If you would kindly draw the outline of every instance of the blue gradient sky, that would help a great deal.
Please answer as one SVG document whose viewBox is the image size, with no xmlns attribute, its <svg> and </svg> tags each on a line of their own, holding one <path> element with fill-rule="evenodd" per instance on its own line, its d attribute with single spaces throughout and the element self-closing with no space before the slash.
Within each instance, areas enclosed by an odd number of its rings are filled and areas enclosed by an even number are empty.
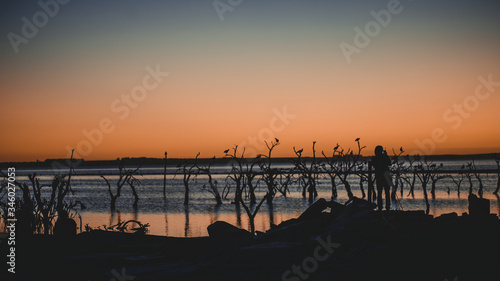
<svg viewBox="0 0 500 281">
<path fill-rule="evenodd" d="M 429 138 L 434 128 L 443 128 L 448 138 L 431 153 L 476 153 L 500 151 L 500 134 L 498 130 L 500 98 L 497 91 L 455 129 L 441 117 L 451 107 L 473 93 L 478 83 L 478 76 L 491 74 L 500 81 L 499 1 L 400 1 L 403 9 L 377 37 L 348 63 L 338 46 L 343 42 L 353 43 L 355 26 L 362 27 L 373 19 L 369 11 L 385 9 L 389 1 L 283 1 L 246 0 L 225 15 L 221 23 L 211 1 L 70 1 L 26 44 L 20 45 L 16 55 L 7 36 L 11 32 L 21 35 L 22 17 L 31 18 L 40 8 L 36 1 L 0 1 L 0 94 L 5 136 L 0 141 L 0 160 L 5 161 L 32 160 L 67 156 L 67 147 L 75 147 L 86 139 L 81 130 L 94 130 L 103 118 L 110 118 L 117 129 L 105 136 L 84 158 L 91 159 L 110 159 L 127 156 L 161 157 L 166 149 L 174 157 L 194 157 L 199 150 L 206 157 L 217 155 L 233 144 L 240 144 L 269 126 L 274 109 L 286 106 L 296 117 L 284 130 L 273 133 L 284 143 L 276 153 L 281 156 L 291 156 L 293 147 L 308 147 L 315 139 L 320 149 L 330 149 L 337 141 L 349 147 L 357 136 L 371 149 L 380 142 L 389 149 L 403 146 L 408 151 L 419 150 L 417 142 Z M 147 67 L 157 65 L 171 74 L 123 121 L 110 108 L 112 102 L 142 82 Z"/>
</svg>

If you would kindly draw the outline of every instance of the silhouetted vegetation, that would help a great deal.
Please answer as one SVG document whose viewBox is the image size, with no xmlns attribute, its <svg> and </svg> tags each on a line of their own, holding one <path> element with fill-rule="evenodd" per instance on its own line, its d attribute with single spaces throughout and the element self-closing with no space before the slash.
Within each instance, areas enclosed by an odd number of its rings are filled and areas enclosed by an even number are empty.
<svg viewBox="0 0 500 281">
<path fill-rule="evenodd" d="M 431 164 L 430 167 L 432 171 L 431 175 L 430 173 L 431 187 L 431 192 L 432 198 L 435 198 L 435 195 L 436 185 L 439 180 L 449 177 L 446 175 L 444 175 L 437 173 L 438 171 L 442 170 L 443 166 L 442 162 L 441 164 L 437 165 L 435 164 Z"/>
<path fill-rule="evenodd" d="M 0 207 L 2 211 L 2 218 L 6 222 L 10 208 L 14 208 L 17 221 L 17 231 L 22 234 L 26 234 L 39 233 L 48 234 L 52 233 L 53 223 L 56 217 L 64 216 L 73 219 L 77 214 L 77 206 L 81 209 L 85 209 L 85 205 L 79 201 L 66 201 L 65 198 L 71 191 L 70 178 L 71 173 L 67 175 L 56 175 L 49 184 L 44 183 L 39 179 L 36 174 L 28 174 L 29 181 L 31 184 L 31 192 L 28 184 L 17 181 L 13 182 L 22 192 L 22 199 L 16 197 L 14 201 L 4 202 L 0 200 Z M 49 195 L 43 195 L 46 188 Z M 7 186 L 5 182 L 1 186 L 3 187 Z"/>
<path fill-rule="evenodd" d="M 196 166 L 198 169 L 199 173 L 202 173 L 208 176 L 208 189 L 206 184 L 203 185 L 203 189 L 209 191 L 214 197 L 216 201 L 217 206 L 218 205 L 222 204 L 222 200 L 220 194 L 218 190 L 218 184 L 217 180 L 214 180 L 212 175 L 211 168 L 215 161 L 215 157 L 214 155 L 211 162 L 205 166 L 201 166 L 197 164 Z"/>
<path fill-rule="evenodd" d="M 295 155 L 296 153 L 297 159 L 293 162 L 295 169 L 299 174 L 299 183 L 302 187 L 302 196 L 306 198 L 306 189 L 309 195 L 308 199 L 311 204 L 318 195 L 316 187 L 317 184 L 320 165 L 317 163 L 316 156 L 316 152 L 315 147 L 316 143 L 314 140 L 312 147 L 312 154 L 313 156 L 309 163 L 302 158 L 303 149 L 297 150 L 293 148 Z"/>
<path fill-rule="evenodd" d="M 246 166 L 246 170 L 244 182 L 245 182 L 245 186 L 248 187 L 248 195 L 250 199 L 250 204 L 255 204 L 256 202 L 256 198 L 255 191 L 257 186 L 259 182 L 255 182 L 256 172 L 254 169 L 257 164 L 258 167 L 259 160 L 261 156 L 259 155 L 258 154 L 257 158 L 249 163 L 247 161 Z M 285 191 L 286 192 L 282 193 L 285 197 L 287 189 L 285 186 Z"/>
<path fill-rule="evenodd" d="M 266 199 L 270 195 L 266 193 L 266 194 L 257 205 L 254 204 L 253 206 L 255 206 L 252 211 L 252 205 L 248 206 L 244 201 L 241 196 L 237 197 L 239 198 L 239 204 L 241 204 L 245 210 L 249 218 L 252 236 L 253 235 L 255 234 L 255 217 L 260 209 L 262 205 L 266 200 Z"/>
<path fill-rule="evenodd" d="M 179 164 L 177 168 L 178 168 L 177 173 L 181 173 L 183 176 L 183 184 L 185 189 L 184 204 L 184 205 L 188 205 L 189 203 L 189 193 L 190 191 L 189 184 L 192 179 L 193 175 L 195 178 L 197 174 L 195 169 L 197 165 L 197 161 L 200 154 L 201 153 L 198 153 L 195 158 L 194 163 L 191 163 L 191 162 L 187 160 L 180 164 Z"/>
<path fill-rule="evenodd" d="M 117 181 L 115 185 L 116 189 L 113 193 L 112 186 L 107 178 L 102 174 L 100 176 L 106 183 L 108 187 L 108 192 L 111 198 L 110 205 L 112 211 L 116 210 L 116 203 L 117 199 L 121 196 L 122 189 L 125 184 L 129 185 L 132 191 L 134 198 L 133 208 L 137 209 L 138 205 L 139 198 L 135 186 L 141 182 L 135 177 L 139 176 L 143 176 L 140 170 L 140 166 L 134 169 L 126 169 L 125 165 L 124 160 L 119 160 L 118 162 L 119 176 Z"/>
<path fill-rule="evenodd" d="M 331 199 L 338 198 L 338 183 L 344 187 L 349 200 L 356 196 L 366 197 L 364 184 L 374 180 L 368 177 L 368 163 L 361 153 L 365 147 L 361 145 L 358 137 L 355 149 L 344 149 L 338 144 L 329 152 L 321 151 L 323 157 L 317 158 L 316 142 L 312 142 L 312 150 L 297 149 L 293 147 L 296 158 L 292 159 L 293 168 L 280 168 L 274 163 L 273 153 L 280 144 L 278 139 L 264 143 L 268 151 L 251 159 L 245 158 L 245 149 L 237 146 L 224 151 L 224 158 L 199 159 L 199 152 L 194 159 L 182 161 L 177 167 L 175 175 L 181 175 L 184 188 L 184 205 L 188 206 L 192 181 L 202 175 L 208 177 L 202 184 L 201 189 L 212 194 L 217 205 L 222 205 L 227 198 L 237 205 L 241 204 L 249 217 L 252 233 L 255 232 L 254 218 L 265 201 L 271 213 L 273 200 L 278 194 L 285 197 L 290 193 L 290 189 L 296 187 L 312 204 L 318 195 L 318 187 L 328 179 L 331 186 Z M 76 216 L 78 207 L 85 208 L 81 201 L 69 202 L 64 198 L 73 193 L 71 182 L 74 172 L 71 167 L 66 175 L 57 175 L 49 182 L 44 182 L 35 174 L 29 175 L 27 183 L 15 182 L 16 187 L 22 191 L 22 197 L 17 198 L 12 204 L 20 221 L 18 226 L 31 233 L 52 233 L 54 221 L 64 213 L 69 213 L 72 218 Z M 469 187 L 469 194 L 473 194 L 473 189 L 477 185 L 477 192 L 480 197 L 484 194 L 484 170 L 479 170 L 474 161 L 469 162 L 458 170 L 446 170 L 443 164 L 434 163 L 424 156 L 403 155 L 404 151 L 402 147 L 397 153 L 393 148 L 391 173 L 394 177 L 394 183 L 391 195 L 392 199 L 396 199 L 398 190 L 403 198 L 404 186 L 408 187 L 407 197 L 413 196 L 416 179 L 421 183 L 427 214 L 430 207 L 428 196 L 428 186 L 433 199 L 439 187 L 438 182 L 448 177 L 455 186 L 459 197 L 463 183 L 467 180 Z M 124 158 L 118 161 L 118 173 L 116 182 L 110 180 L 109 175 L 99 174 L 106 183 L 110 199 L 111 210 L 115 212 L 117 199 L 122 195 L 124 186 L 130 187 L 134 200 L 132 205 L 134 209 L 138 208 L 139 195 L 136 188 L 140 183 L 138 177 L 142 176 L 141 165 L 135 168 L 126 168 Z M 225 159 L 230 160 L 230 170 L 224 173 L 226 186 L 221 192 L 214 165 Z M 4 181 L 0 187 L 0 207 L 2 211 L 3 221 L 7 219 L 6 184 Z M 165 152 L 163 167 L 163 194 L 166 199 L 167 193 L 167 152 Z M 495 158 L 498 178 L 493 194 L 497 194 L 500 188 L 500 160 Z M 359 194 L 354 194 L 352 184 L 359 180 Z M 257 192 L 260 187 L 266 188 L 262 199 Z M 450 194 L 450 186 L 446 190 Z M 122 226 L 116 225 L 117 230 Z"/>
<path fill-rule="evenodd" d="M 116 232 L 128 232 L 132 231 L 135 233 L 142 234 L 146 234 L 149 230 L 149 223 L 144 224 L 139 221 L 135 220 L 129 220 L 127 221 L 120 221 L 116 224 L 108 226 L 104 225 L 95 227 L 95 228 L 90 227 L 87 223 L 85 226 L 85 231 L 87 232 L 91 232 L 97 230 Z M 137 226 L 133 226 L 129 228 L 129 225 L 135 225 Z"/>
<path fill-rule="evenodd" d="M 416 174 L 415 172 L 414 174 L 416 158 L 412 156 L 408 155 L 405 157 L 408 163 L 408 165 L 406 168 L 407 173 L 410 175 L 403 178 L 408 184 L 409 186 L 409 192 L 407 196 L 412 196 L 413 199 L 414 197 L 414 189 L 416 181 Z"/>
<path fill-rule="evenodd" d="M 426 206 L 426 214 L 428 214 L 430 209 L 430 206 L 428 198 L 427 190 L 427 186 L 430 180 L 431 180 L 431 176 L 433 171 L 433 165 L 435 168 L 435 164 L 431 163 L 428 162 L 424 156 L 423 158 L 423 162 L 419 156 L 415 157 L 417 158 L 418 164 L 414 167 L 415 171 L 414 169 L 415 174 L 420 181 L 422 186 L 423 193 Z"/>
<path fill-rule="evenodd" d="M 472 177 L 473 173 L 471 173 L 473 169 L 472 164 L 472 162 L 468 162 L 466 166 L 467 170 L 467 173 L 466 171 L 465 175 L 469 183 L 469 195 L 472 195 L 473 193 L 473 188 Z"/>
<path fill-rule="evenodd" d="M 258 161 L 262 174 L 262 178 L 267 188 L 267 192 L 266 197 L 268 204 L 272 204 L 272 202 L 275 196 L 277 188 L 277 184 L 276 179 L 279 174 L 279 170 L 275 168 L 272 168 L 272 152 L 275 147 L 279 145 L 279 139 L 274 139 L 276 140 L 269 143 L 265 140 L 265 144 L 268 150 L 267 155 L 260 155 Z"/>
<path fill-rule="evenodd" d="M 482 199 L 483 193 L 483 183 L 477 168 L 474 161 L 473 160 L 470 166 L 472 172 L 474 176 L 477 180 L 479 184 L 478 189 L 478 194 Z"/>
<path fill-rule="evenodd" d="M 465 174 L 465 165 L 462 165 L 459 172 L 458 172 L 456 176 L 450 176 L 450 177 L 457 188 L 457 196 L 460 197 L 460 190 L 462 183 L 465 179 L 466 175 Z"/>
<path fill-rule="evenodd" d="M 235 183 L 235 195 L 234 200 L 235 204 L 239 204 L 241 200 L 242 192 L 245 178 L 247 174 L 243 166 L 245 149 L 244 148 L 240 156 L 238 156 L 238 146 L 236 145 L 232 149 L 232 153 L 229 153 L 229 149 L 224 152 L 226 157 L 231 158 L 231 170 L 227 178 Z"/>
<path fill-rule="evenodd" d="M 349 184 L 348 177 L 352 174 L 356 174 L 364 164 L 360 161 L 362 157 L 361 153 L 365 146 L 361 147 L 359 137 L 355 141 L 357 144 L 357 149 L 356 151 L 350 148 L 346 150 L 339 148 L 336 150 L 338 159 L 339 171 L 338 177 L 346 190 L 346 191 L 350 200 L 354 196 L 352 192 L 350 182 Z"/>
<path fill-rule="evenodd" d="M 336 182 L 335 181 L 340 172 L 340 168 L 337 164 L 337 161 L 335 156 L 336 152 L 339 147 L 338 143 L 337 146 L 333 149 L 332 156 L 330 157 L 326 156 L 323 150 L 322 153 L 323 157 L 324 155 L 325 162 L 321 164 L 323 171 L 327 174 L 330 179 L 331 187 L 331 200 L 335 199 L 338 195 Z"/>
<path fill-rule="evenodd" d="M 401 160 L 401 156 L 404 152 L 402 146 L 397 154 L 393 148 L 393 153 L 394 155 L 392 161 L 393 166 L 391 170 L 395 177 L 393 188 L 391 194 L 391 199 L 394 200 L 396 199 L 396 196 L 397 192 L 399 186 L 400 188 L 400 193 L 402 198 L 403 196 L 403 183 L 404 181 L 402 177 L 402 173 L 404 173 L 405 169 L 405 162 Z"/>
</svg>

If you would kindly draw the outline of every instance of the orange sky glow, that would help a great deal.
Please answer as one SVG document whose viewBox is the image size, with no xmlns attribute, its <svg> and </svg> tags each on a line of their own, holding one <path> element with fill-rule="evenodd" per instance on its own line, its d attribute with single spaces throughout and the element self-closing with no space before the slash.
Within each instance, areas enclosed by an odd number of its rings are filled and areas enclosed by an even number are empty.
<svg viewBox="0 0 500 281">
<path fill-rule="evenodd" d="M 275 149 L 274 156 L 293 156 L 293 147 L 304 149 L 306 155 L 311 155 L 311 143 L 316 140 L 318 151 L 330 151 L 338 142 L 341 146 L 355 148 L 358 136 L 366 149 L 362 154 L 371 155 L 375 146 L 381 144 L 389 151 L 403 147 L 407 153 L 436 154 L 467 154 L 500 152 L 500 68 L 499 41 L 488 21 L 480 25 L 475 18 L 455 19 L 431 19 L 427 22 L 415 21 L 417 10 L 404 10 L 348 64 L 339 46 L 341 42 L 353 42 L 355 25 L 363 26 L 370 18 L 369 10 L 356 13 L 357 17 L 332 19 L 327 15 L 310 16 L 312 21 L 281 16 L 271 19 L 255 19 L 251 9 L 240 8 L 240 14 L 221 23 L 216 15 L 207 12 L 188 24 L 185 17 L 170 15 L 168 25 L 161 13 L 143 18 L 138 13 L 136 23 L 117 16 L 106 22 L 106 14 L 94 14 L 95 20 L 107 23 L 98 27 L 78 24 L 84 18 L 69 6 L 66 16 L 56 17 L 27 44 L 21 46 L 20 54 L 14 54 L 7 39 L 1 43 L 0 88 L 1 92 L 2 134 L 0 141 L 0 161 L 30 161 L 69 157 L 71 149 L 75 149 L 76 157 L 88 160 L 113 159 L 120 157 L 162 157 L 166 150 L 171 158 L 192 158 L 200 151 L 202 157 L 223 156 L 223 151 L 236 145 L 246 148 L 248 156 L 266 152 L 262 143 L 278 137 L 281 145 Z M 22 22 L 14 18 L 6 31 L 19 29 Z M 68 37 L 69 32 L 80 36 Z M 309 16 L 303 10 L 300 15 Z"/>
</svg>

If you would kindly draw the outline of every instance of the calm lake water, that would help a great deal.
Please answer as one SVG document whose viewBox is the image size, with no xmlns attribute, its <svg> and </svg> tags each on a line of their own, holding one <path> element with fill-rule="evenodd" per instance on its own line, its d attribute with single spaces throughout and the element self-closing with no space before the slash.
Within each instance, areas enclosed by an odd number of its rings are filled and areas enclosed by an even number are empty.
<svg viewBox="0 0 500 281">
<path fill-rule="evenodd" d="M 140 170 L 147 175 L 139 176 L 141 183 L 137 188 L 140 200 L 137 212 L 132 208 L 133 198 L 130 188 L 125 185 L 117 202 L 117 211 L 110 212 L 110 199 L 107 186 L 103 179 L 95 174 L 104 173 L 115 174 L 107 177 L 112 185 L 116 183 L 118 168 L 94 167 L 74 170 L 77 175 L 72 176 L 72 187 L 76 194 L 67 196 L 66 200 L 79 200 L 85 204 L 88 209 L 77 211 L 81 215 L 83 227 L 87 224 L 92 227 L 113 225 L 120 221 L 133 219 L 150 224 L 150 234 L 180 237 L 190 237 L 207 236 L 207 226 L 216 221 L 221 220 L 249 230 L 249 221 L 245 210 L 231 203 L 235 197 L 233 189 L 220 207 L 216 205 L 212 194 L 202 188 L 207 181 L 207 176 L 199 176 L 190 183 L 190 199 L 189 206 L 184 206 L 184 188 L 181 175 L 167 177 L 167 199 L 163 198 L 163 167 L 155 167 L 144 167 Z M 269 229 L 271 224 L 278 224 L 282 221 L 297 217 L 310 205 L 307 199 L 301 197 L 301 187 L 296 183 L 289 187 L 291 193 L 286 198 L 278 194 L 272 207 L 263 204 L 255 219 L 256 230 L 263 231 Z M 428 188 L 430 204 L 430 214 L 436 216 L 445 213 L 456 212 L 460 214 L 468 211 L 468 183 L 466 179 L 462 184 L 460 197 L 457 196 L 456 187 L 450 179 L 443 179 L 438 182 L 435 199 L 430 198 L 430 183 Z M 404 195 L 393 208 L 408 210 L 426 210 L 421 186 L 417 180 L 415 187 L 415 197 L 407 197 L 409 186 L 404 186 Z M 484 187 L 484 198 L 491 200 L 491 212 L 500 214 L 500 199 L 491 193 L 496 189 L 497 174 L 482 175 Z M 50 183 L 54 174 L 54 170 L 46 169 L 30 170 L 17 169 L 17 180 L 28 182 L 27 175 L 35 171 L 43 183 Z M 319 198 L 331 199 L 330 178 L 321 178 L 318 187 Z M 435 161 L 444 164 L 444 169 L 458 169 L 465 161 Z M 361 197 L 358 177 L 352 177 L 350 182 L 355 196 Z M 494 160 L 475 161 L 478 168 L 496 168 Z M 338 203 L 344 203 L 348 198 L 343 186 L 338 183 Z M 213 175 L 219 184 L 221 193 L 225 183 L 226 175 Z M 230 167 L 221 165 L 213 165 L 213 172 L 227 172 Z M 265 195 L 264 183 L 258 183 L 258 199 Z M 474 178 L 474 192 L 477 193 L 478 183 Z M 176 167 L 169 167 L 167 172 L 175 172 Z M 291 167 L 285 163 L 274 167 Z M 21 196 L 19 189 L 16 195 Z M 451 193 L 447 192 L 450 187 Z"/>
</svg>

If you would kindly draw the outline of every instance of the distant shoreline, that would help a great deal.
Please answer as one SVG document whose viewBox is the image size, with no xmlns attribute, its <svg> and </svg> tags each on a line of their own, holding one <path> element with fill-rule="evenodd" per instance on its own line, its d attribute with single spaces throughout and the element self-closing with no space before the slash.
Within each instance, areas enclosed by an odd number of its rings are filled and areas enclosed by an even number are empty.
<svg viewBox="0 0 500 281">
<path fill-rule="evenodd" d="M 17 168 L 47 168 L 65 166 L 70 167 L 66 164 L 70 161 L 67 159 L 47 159 L 43 161 L 10 162 L 0 162 L 0 169 L 4 169 L 13 166 Z M 460 160 L 468 161 L 475 160 L 491 160 L 500 158 L 500 153 L 488 153 L 486 154 L 474 154 L 456 155 L 452 154 L 438 155 L 430 155 L 426 156 L 427 159 L 433 161 Z M 120 159 L 125 161 L 127 165 L 164 165 L 164 158 L 152 158 L 142 157 L 132 158 L 126 157 Z M 116 167 L 118 159 L 112 160 L 90 160 L 78 159 L 80 160 L 78 167 L 93 167 L 97 166 L 106 167 Z M 187 161 L 193 162 L 195 158 L 167 158 L 167 166 L 177 165 Z M 281 163 L 290 162 L 297 157 L 276 157 L 271 159 L 273 163 Z M 231 162 L 231 158 L 224 157 L 222 158 L 216 158 L 214 164 L 228 164 Z M 211 162 L 213 158 L 198 158 L 197 161 L 199 164 L 203 164 Z M 373 156 L 363 156 L 363 159 L 368 159 Z M 302 157 L 306 160 L 312 159 L 312 157 Z M 317 159 L 321 159 L 324 157 L 317 157 Z"/>
</svg>

